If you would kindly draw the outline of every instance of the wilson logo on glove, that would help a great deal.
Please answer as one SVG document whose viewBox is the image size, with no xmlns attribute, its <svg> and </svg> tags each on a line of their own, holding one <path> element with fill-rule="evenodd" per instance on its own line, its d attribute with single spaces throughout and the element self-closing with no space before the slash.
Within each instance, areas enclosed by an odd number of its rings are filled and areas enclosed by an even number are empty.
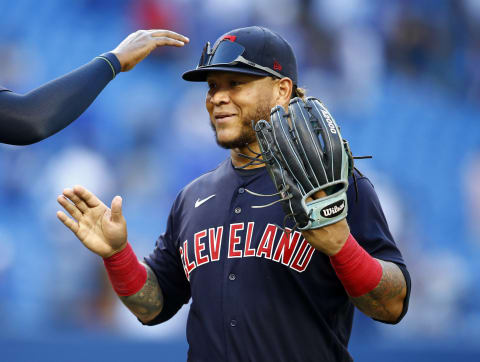
<svg viewBox="0 0 480 362">
<path fill-rule="evenodd" d="M 344 200 L 340 200 L 322 209 L 320 212 L 323 217 L 330 218 L 334 217 L 338 215 L 344 210 L 345 206 L 345 202 Z"/>
</svg>

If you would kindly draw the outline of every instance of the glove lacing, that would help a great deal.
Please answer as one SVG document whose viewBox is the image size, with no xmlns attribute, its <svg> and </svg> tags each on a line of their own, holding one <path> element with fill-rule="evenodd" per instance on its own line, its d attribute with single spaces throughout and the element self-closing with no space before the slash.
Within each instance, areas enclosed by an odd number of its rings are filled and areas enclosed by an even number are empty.
<svg viewBox="0 0 480 362">
<path fill-rule="evenodd" d="M 238 156 L 249 159 L 251 161 L 246 164 L 236 168 L 240 169 L 244 169 L 251 165 L 263 165 L 272 160 L 265 155 L 265 154 L 257 152 L 250 147 L 248 143 L 244 144 L 250 152 L 256 155 L 255 157 L 249 156 L 245 154 L 241 153 L 237 153 Z M 276 193 L 270 194 L 263 194 L 252 191 L 246 188 L 243 189 L 248 193 L 255 196 L 262 197 L 271 197 L 279 195 L 286 193 L 286 196 L 267 204 L 263 205 L 255 205 L 250 208 L 262 208 L 271 206 L 279 202 L 284 201 L 291 199 L 293 195 L 287 192 L 289 189 L 289 185 L 284 185 L 286 186 Z"/>
</svg>

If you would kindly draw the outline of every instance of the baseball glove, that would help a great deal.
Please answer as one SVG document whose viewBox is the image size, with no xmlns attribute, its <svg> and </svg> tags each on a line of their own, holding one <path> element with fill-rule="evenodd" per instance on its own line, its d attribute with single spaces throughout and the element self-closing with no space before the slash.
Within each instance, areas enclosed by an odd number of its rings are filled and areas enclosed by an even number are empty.
<svg viewBox="0 0 480 362">
<path fill-rule="evenodd" d="M 353 158 L 346 140 L 342 139 L 340 129 L 324 105 L 316 98 L 308 97 L 305 101 L 299 98 L 295 98 L 290 101 L 287 114 L 282 106 L 277 106 L 272 109 L 269 122 L 261 119 L 255 126 L 256 136 L 260 147 L 262 156 L 270 176 L 282 198 L 282 205 L 287 216 L 292 216 L 300 230 L 306 230 L 318 228 L 337 222 L 347 216 L 347 200 L 346 193 L 348 186 L 348 178 L 353 170 Z M 314 199 L 311 197 L 319 191 L 324 191 L 326 196 Z"/>
</svg>

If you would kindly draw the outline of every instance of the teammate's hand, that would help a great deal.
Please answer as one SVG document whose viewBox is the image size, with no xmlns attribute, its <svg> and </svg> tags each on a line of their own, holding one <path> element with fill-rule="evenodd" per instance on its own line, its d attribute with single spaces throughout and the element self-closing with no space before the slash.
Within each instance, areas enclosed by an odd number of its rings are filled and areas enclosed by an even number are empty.
<svg viewBox="0 0 480 362">
<path fill-rule="evenodd" d="M 156 48 L 162 46 L 172 46 L 181 47 L 190 41 L 188 38 L 180 34 L 167 30 L 161 30 L 155 29 L 153 30 L 139 30 L 131 34 L 120 43 L 112 52 L 112 53 L 116 55 L 121 65 L 121 70 L 125 72 L 130 70 L 147 56 Z"/>
<path fill-rule="evenodd" d="M 58 211 L 57 216 L 77 237 L 89 250 L 105 258 L 110 256 L 122 250 L 127 244 L 127 231 L 126 222 L 122 214 L 122 198 L 116 195 L 112 201 L 110 209 L 93 194 L 81 186 L 76 186 L 72 189 L 65 189 L 57 199 L 59 203 L 74 219 L 69 218 L 64 212 Z"/>
</svg>

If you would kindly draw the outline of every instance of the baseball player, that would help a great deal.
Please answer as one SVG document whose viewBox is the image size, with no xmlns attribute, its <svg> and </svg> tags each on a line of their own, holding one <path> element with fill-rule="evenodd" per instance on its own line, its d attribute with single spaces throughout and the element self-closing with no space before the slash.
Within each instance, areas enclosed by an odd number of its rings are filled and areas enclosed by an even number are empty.
<svg viewBox="0 0 480 362">
<path fill-rule="evenodd" d="M 298 223 L 287 217 L 281 202 L 291 202 L 290 191 L 277 192 L 269 167 L 259 160 L 260 146 L 251 121 L 269 120 L 272 107 L 287 109 L 293 97 L 305 92 L 297 86 L 297 66 L 292 48 L 281 36 L 265 28 L 256 26 L 233 30 L 220 37 L 212 47 L 207 43 L 197 68 L 183 74 L 184 80 L 208 82 L 206 106 L 218 145 L 231 150 L 230 156 L 215 169 L 197 178 L 180 191 L 171 209 L 166 230 L 157 240 L 155 250 L 140 263 L 127 240 L 127 227 L 122 211 L 122 198 L 116 195 L 109 208 L 81 185 L 65 189 L 58 201 L 72 218 L 59 210 L 57 216 L 90 250 L 102 257 L 113 287 L 123 302 L 144 324 L 153 325 L 166 321 L 191 299 L 191 305 L 187 325 L 188 361 L 352 361 L 347 349 L 355 306 L 368 316 L 386 323 L 398 323 L 407 311 L 410 287 L 410 278 L 401 254 L 392 237 L 374 189 L 368 178 L 355 171 L 344 193 L 348 199 L 348 216 L 322 227 L 299 227 Z M 326 214 L 343 212 L 346 205 L 337 202 Z M 339 132 L 331 118 L 326 124 L 332 134 Z M 329 193 L 325 189 L 311 195 L 315 199 Z M 308 224 L 316 222 L 309 215 Z"/>
<path fill-rule="evenodd" d="M 96 57 L 89 63 L 24 95 L 13 93 L 0 85 L 0 142 L 15 145 L 26 145 L 41 141 L 66 127 L 83 113 L 108 83 L 121 71 L 129 71 L 155 48 L 167 45 L 181 47 L 190 40 L 184 36 L 168 30 L 141 30 L 131 34 L 118 45 L 114 50 Z"/>
</svg>

